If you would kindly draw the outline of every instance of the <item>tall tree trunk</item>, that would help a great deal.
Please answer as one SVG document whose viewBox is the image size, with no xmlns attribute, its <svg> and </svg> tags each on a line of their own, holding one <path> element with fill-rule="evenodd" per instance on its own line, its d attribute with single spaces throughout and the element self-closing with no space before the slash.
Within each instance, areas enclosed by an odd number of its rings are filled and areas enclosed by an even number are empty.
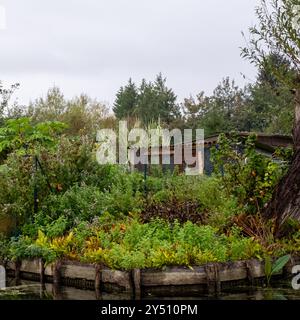
<svg viewBox="0 0 300 320">
<path fill-rule="evenodd" d="M 271 200 L 268 204 L 264 213 L 265 218 L 276 218 L 277 231 L 279 231 L 281 226 L 288 218 L 292 218 L 300 221 L 300 88 L 295 90 L 295 121 L 293 130 L 294 150 L 294 154 L 291 165 L 286 175 L 279 183 L 274 191 L 273 196 Z"/>
</svg>

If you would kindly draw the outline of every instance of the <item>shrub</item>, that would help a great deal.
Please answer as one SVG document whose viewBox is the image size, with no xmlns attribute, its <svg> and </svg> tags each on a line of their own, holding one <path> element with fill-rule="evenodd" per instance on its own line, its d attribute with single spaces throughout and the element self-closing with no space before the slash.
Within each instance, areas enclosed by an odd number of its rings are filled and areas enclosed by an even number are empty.
<svg viewBox="0 0 300 320">
<path fill-rule="evenodd" d="M 28 237 L 22 237 L 17 238 L 13 238 L 10 243 L 9 252 L 8 257 L 14 261 L 24 259 L 28 259 L 41 258 L 47 263 L 54 261 L 57 257 L 57 253 L 48 246 L 46 241 L 42 244 L 38 244 Z"/>
<path fill-rule="evenodd" d="M 218 147 L 212 150 L 212 157 L 216 173 L 220 177 L 227 196 L 234 195 L 248 213 L 254 213 L 259 212 L 270 199 L 277 183 L 286 170 L 286 166 L 281 166 L 262 154 L 256 152 L 255 146 L 256 136 L 251 134 L 244 142 L 233 133 L 229 138 L 221 134 L 218 141 Z"/>
</svg>

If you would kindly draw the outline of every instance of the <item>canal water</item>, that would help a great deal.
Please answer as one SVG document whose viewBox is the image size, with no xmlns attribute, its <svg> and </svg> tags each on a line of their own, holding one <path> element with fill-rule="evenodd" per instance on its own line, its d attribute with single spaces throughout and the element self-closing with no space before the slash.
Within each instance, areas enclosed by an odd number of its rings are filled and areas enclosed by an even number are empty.
<svg viewBox="0 0 300 320">
<path fill-rule="evenodd" d="M 96 295 L 95 291 L 89 290 L 84 290 L 71 287 L 61 287 L 57 288 L 52 284 L 48 284 L 40 285 L 39 283 L 30 281 L 23 280 L 16 286 L 14 279 L 6 279 L 6 289 L 0 289 L 0 300 L 95 300 L 99 299 L 106 300 L 129 300 L 133 298 L 129 293 L 117 293 L 113 294 L 104 292 L 99 296 Z M 202 293 L 198 295 L 194 291 L 192 296 L 177 297 L 165 296 L 164 297 L 148 294 L 142 298 L 146 300 L 158 299 L 162 300 L 167 299 L 174 299 L 178 300 L 182 299 L 186 300 L 190 299 L 205 300 L 300 300 L 300 290 L 296 290 L 292 289 L 290 281 L 286 281 L 282 282 L 278 282 L 271 287 L 257 286 L 238 286 L 230 288 L 230 290 L 223 291 L 218 295 L 211 296 Z"/>
</svg>

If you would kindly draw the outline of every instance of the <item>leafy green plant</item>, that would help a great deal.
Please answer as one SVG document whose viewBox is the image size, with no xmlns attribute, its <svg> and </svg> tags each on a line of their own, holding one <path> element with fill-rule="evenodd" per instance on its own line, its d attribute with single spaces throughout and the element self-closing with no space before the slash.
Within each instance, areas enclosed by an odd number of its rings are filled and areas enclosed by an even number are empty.
<svg viewBox="0 0 300 320">
<path fill-rule="evenodd" d="M 255 151 L 255 147 L 256 135 L 251 135 L 246 139 L 242 139 L 233 132 L 228 138 L 225 134 L 221 134 L 218 141 L 218 147 L 212 150 L 212 158 L 216 173 L 220 178 L 225 189 L 228 197 L 233 194 L 248 213 L 258 213 L 270 199 L 274 188 L 284 172 L 283 168 L 279 164 L 272 161 L 273 160 Z"/>
<path fill-rule="evenodd" d="M 290 255 L 286 255 L 279 258 L 274 262 L 272 264 L 272 260 L 270 256 L 268 255 L 266 255 L 265 260 L 265 274 L 267 282 L 268 287 L 269 286 L 271 279 L 272 276 L 277 273 L 280 272 L 289 261 L 291 257 Z"/>
<path fill-rule="evenodd" d="M 56 260 L 58 256 L 55 251 L 51 249 L 47 244 L 46 246 L 46 240 L 42 245 L 38 240 L 37 242 L 30 238 L 22 236 L 18 238 L 13 238 L 10 243 L 9 249 L 9 253 L 8 257 L 14 261 L 18 260 L 27 259 L 42 258 L 47 264 Z"/>
<path fill-rule="evenodd" d="M 104 264 L 111 268 L 129 270 L 133 268 L 159 268 L 170 265 L 180 265 L 191 266 L 211 262 L 221 262 L 258 257 L 262 252 L 261 246 L 253 239 L 243 237 L 238 230 L 233 229 L 230 235 L 218 234 L 218 229 L 210 226 L 201 226 L 188 222 L 181 224 L 177 222 L 170 223 L 159 218 L 148 223 L 142 223 L 138 217 L 130 216 L 124 216 L 118 220 L 106 216 L 92 222 L 81 223 L 75 228 L 61 236 L 51 237 L 40 230 L 35 238 L 22 237 L 12 240 L 10 246 L 10 256 L 16 259 L 41 257 L 46 261 L 51 261 L 58 258 L 74 259 L 92 263 L 99 263 Z"/>
<path fill-rule="evenodd" d="M 39 148 L 47 146 L 48 147 L 52 147 L 56 145 L 57 140 L 55 138 L 67 127 L 64 123 L 52 121 L 47 122 L 43 122 L 33 125 L 30 118 L 23 117 L 19 119 L 11 119 L 7 120 L 4 127 L 0 127 L 0 153 L 5 152 L 11 152 L 14 150 L 20 154 L 30 154 L 33 152 L 36 154 Z"/>
</svg>

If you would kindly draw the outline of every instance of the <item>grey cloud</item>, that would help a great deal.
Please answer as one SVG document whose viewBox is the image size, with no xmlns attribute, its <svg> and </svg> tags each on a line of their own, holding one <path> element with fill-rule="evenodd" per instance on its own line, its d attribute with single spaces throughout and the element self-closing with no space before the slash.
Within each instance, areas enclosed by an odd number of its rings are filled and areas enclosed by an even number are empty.
<svg viewBox="0 0 300 320">
<path fill-rule="evenodd" d="M 228 75 L 236 77 L 239 83 L 243 82 L 238 72 L 243 72 L 253 77 L 255 72 L 248 62 L 241 60 L 239 46 L 243 46 L 243 39 L 239 33 L 254 22 L 254 8 L 257 1 L 249 0 L 162 0 L 109 0 L 25 0 L 0 0 L 6 6 L 8 27 L 7 31 L 0 31 L 0 79 L 5 80 L 19 78 L 23 88 L 19 91 L 20 101 L 28 101 L 31 95 L 46 91 L 53 83 L 54 79 L 72 95 L 79 94 L 81 79 L 84 79 L 83 90 L 102 100 L 113 101 L 115 90 L 131 76 L 138 80 L 144 77 L 153 76 L 161 70 L 181 99 L 191 93 L 195 94 L 202 90 L 211 91 L 223 77 Z M 42 82 L 36 81 L 40 77 L 44 78 Z M 91 82 L 97 80 L 98 86 Z"/>
</svg>

